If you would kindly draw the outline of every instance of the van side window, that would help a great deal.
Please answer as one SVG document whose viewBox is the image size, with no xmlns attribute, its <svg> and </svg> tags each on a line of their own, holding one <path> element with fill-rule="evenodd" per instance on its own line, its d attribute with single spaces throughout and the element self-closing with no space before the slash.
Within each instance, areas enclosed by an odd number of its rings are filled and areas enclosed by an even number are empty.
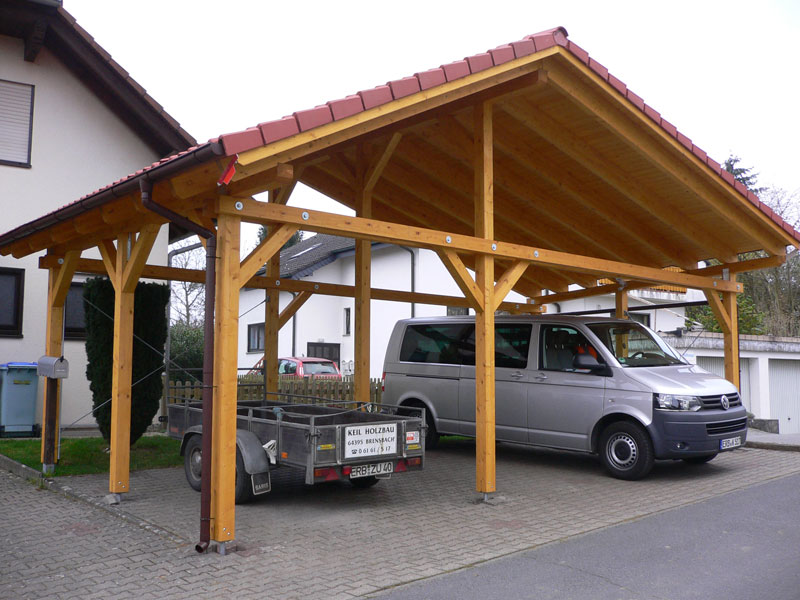
<svg viewBox="0 0 800 600">
<path fill-rule="evenodd" d="M 575 371 L 573 361 L 576 354 L 587 353 L 600 360 L 596 350 L 583 334 L 572 327 L 556 325 L 542 325 L 540 329 L 540 370 Z"/>
<path fill-rule="evenodd" d="M 462 347 L 473 326 L 465 323 L 459 324 L 447 324 L 413 325 L 407 327 L 400 351 L 400 360 L 406 362 L 438 363 L 458 365 L 462 364 Z M 474 359 L 474 343 L 473 345 L 473 361 Z"/>
<path fill-rule="evenodd" d="M 508 368 L 523 369 L 527 366 L 532 328 L 531 324 L 512 324 L 503 323 L 495 325 L 495 367 L 500 368 Z M 469 337 L 460 345 L 462 365 L 475 366 L 475 332 L 474 327 L 470 325 Z"/>
</svg>

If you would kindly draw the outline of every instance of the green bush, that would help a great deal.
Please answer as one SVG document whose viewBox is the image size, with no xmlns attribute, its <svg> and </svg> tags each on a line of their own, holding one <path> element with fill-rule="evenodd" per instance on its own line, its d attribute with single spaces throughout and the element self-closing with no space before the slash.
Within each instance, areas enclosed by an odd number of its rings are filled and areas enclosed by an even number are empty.
<svg viewBox="0 0 800 600">
<path fill-rule="evenodd" d="M 204 349 L 204 326 L 200 324 L 188 324 L 182 321 L 178 321 L 170 327 L 171 340 L 170 351 L 172 363 L 170 367 L 170 380 L 175 381 L 202 380 L 202 373 Z"/>
<path fill-rule="evenodd" d="M 135 443 L 148 428 L 159 408 L 162 391 L 163 353 L 167 330 L 166 307 L 169 296 L 169 288 L 163 285 L 139 282 L 134 293 L 134 336 L 133 349 L 130 444 Z M 87 340 L 86 338 L 87 368 L 86 373 L 93 396 L 93 414 L 104 438 L 110 441 L 111 411 L 111 402 L 104 404 L 111 396 L 113 364 L 114 306 L 114 288 L 107 278 L 94 278 L 87 281 L 84 288 Z"/>
</svg>

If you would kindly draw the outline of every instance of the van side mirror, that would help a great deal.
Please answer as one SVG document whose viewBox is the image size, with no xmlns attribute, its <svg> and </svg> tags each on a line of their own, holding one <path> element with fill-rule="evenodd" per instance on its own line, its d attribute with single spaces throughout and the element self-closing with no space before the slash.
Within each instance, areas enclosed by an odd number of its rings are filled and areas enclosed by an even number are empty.
<svg viewBox="0 0 800 600">
<path fill-rule="evenodd" d="M 573 359 L 573 368 L 583 370 L 588 370 L 592 373 L 598 375 L 609 375 L 607 365 L 600 363 L 593 355 L 586 353 L 582 353 L 580 354 L 576 354 Z"/>
</svg>

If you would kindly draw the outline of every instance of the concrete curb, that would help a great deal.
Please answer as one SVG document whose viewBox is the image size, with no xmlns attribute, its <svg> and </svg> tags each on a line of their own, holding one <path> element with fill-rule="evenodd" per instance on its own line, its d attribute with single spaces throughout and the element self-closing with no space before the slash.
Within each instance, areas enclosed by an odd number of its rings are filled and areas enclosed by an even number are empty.
<svg viewBox="0 0 800 600">
<path fill-rule="evenodd" d="M 748 440 L 745 444 L 745 447 L 761 449 L 781 451 L 800 452 L 800 445 L 753 441 Z"/>
<path fill-rule="evenodd" d="M 146 520 L 127 514 L 122 509 L 107 505 L 104 499 L 99 499 L 84 493 L 79 492 L 67 485 L 61 483 L 53 478 L 46 478 L 43 474 L 4 455 L 0 454 L 0 469 L 6 470 L 27 481 L 32 481 L 39 486 L 69 498 L 80 501 L 102 510 L 120 519 L 165 538 L 172 542 L 182 546 L 194 542 L 185 539 Z"/>
</svg>

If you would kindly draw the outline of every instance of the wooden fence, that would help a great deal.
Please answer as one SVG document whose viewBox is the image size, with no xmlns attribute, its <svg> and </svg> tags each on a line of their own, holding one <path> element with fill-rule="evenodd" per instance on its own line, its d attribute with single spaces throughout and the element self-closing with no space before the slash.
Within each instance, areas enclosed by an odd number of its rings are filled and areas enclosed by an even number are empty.
<svg viewBox="0 0 800 600">
<path fill-rule="evenodd" d="M 341 380 L 324 378 L 306 377 L 280 376 L 278 390 L 280 397 L 271 397 L 267 399 L 296 403 L 302 403 L 313 398 L 323 398 L 327 400 L 347 402 L 354 400 L 354 384 L 351 376 L 346 376 Z M 202 383 L 198 381 L 171 381 L 168 387 L 167 397 L 169 403 L 189 401 L 200 401 L 202 397 Z M 238 379 L 238 401 L 259 400 L 264 399 L 264 386 L 263 377 L 256 375 L 240 375 Z M 370 379 L 370 402 L 381 403 L 381 379 Z"/>
</svg>

